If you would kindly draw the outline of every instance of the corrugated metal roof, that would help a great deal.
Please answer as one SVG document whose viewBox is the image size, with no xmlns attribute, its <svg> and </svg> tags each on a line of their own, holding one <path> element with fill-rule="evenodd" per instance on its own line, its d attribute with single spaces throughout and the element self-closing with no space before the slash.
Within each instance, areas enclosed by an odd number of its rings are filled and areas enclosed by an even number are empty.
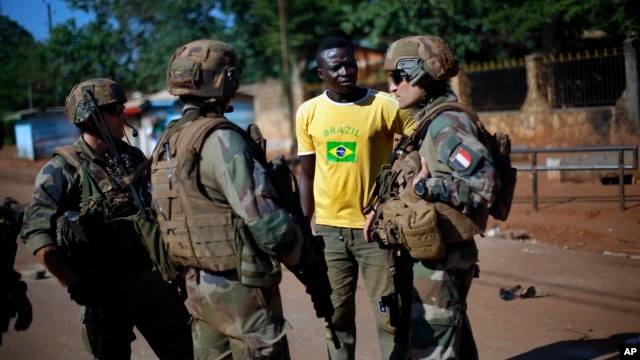
<svg viewBox="0 0 640 360">
<path fill-rule="evenodd" d="M 146 99 L 134 99 L 127 101 L 125 104 L 125 114 L 128 115 L 132 115 L 139 114 L 150 106 L 150 102 Z"/>
</svg>

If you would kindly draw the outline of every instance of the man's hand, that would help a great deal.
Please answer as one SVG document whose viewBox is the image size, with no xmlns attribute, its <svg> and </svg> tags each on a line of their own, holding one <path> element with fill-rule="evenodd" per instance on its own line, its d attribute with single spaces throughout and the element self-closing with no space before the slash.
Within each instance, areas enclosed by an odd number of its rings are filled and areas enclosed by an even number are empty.
<svg viewBox="0 0 640 360">
<path fill-rule="evenodd" d="M 363 231 L 366 242 L 369 243 L 373 241 L 371 237 L 371 233 L 373 224 L 376 217 L 376 210 L 375 208 L 367 214 L 365 223 Z"/>
<path fill-rule="evenodd" d="M 413 177 L 412 182 L 412 188 L 415 188 L 416 183 L 420 180 L 426 178 L 428 178 L 430 174 L 428 168 L 428 164 L 426 158 L 422 157 L 421 158 L 421 168 L 419 172 Z"/>
</svg>

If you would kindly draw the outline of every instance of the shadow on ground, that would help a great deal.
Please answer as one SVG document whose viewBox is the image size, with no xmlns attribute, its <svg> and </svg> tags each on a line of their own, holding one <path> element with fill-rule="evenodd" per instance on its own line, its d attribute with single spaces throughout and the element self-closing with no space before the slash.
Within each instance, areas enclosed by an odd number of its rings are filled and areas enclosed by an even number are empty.
<svg viewBox="0 0 640 360">
<path fill-rule="evenodd" d="M 510 360 L 534 360 L 543 359 L 552 360 L 556 359 L 569 360 L 577 360 L 592 359 L 609 360 L 618 359 L 619 351 L 620 346 L 627 341 L 635 339 L 637 341 L 638 333 L 619 333 L 603 339 L 582 339 L 562 341 L 540 347 L 519 355 L 510 358 Z"/>
</svg>

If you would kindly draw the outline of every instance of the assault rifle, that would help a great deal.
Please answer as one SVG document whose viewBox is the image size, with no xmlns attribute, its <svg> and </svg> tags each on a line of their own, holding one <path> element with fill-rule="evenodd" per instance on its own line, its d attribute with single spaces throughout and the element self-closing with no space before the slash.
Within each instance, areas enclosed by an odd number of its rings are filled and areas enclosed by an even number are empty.
<svg viewBox="0 0 640 360">
<path fill-rule="evenodd" d="M 331 334 L 331 338 L 336 349 L 340 349 L 340 343 L 335 330 L 332 324 L 332 317 L 334 313 L 334 308 L 331 301 L 330 295 L 332 291 L 327 273 L 328 267 L 325 260 L 323 251 L 324 243 L 322 236 L 312 234 L 309 222 L 305 217 L 299 225 L 305 236 L 304 243 L 301 250 L 301 258 L 299 264 L 288 268 L 298 279 L 305 287 L 306 292 L 310 295 L 317 317 L 324 319 Z"/>
<path fill-rule="evenodd" d="M 150 218 L 141 196 L 134 184 L 135 180 L 139 177 L 139 171 L 144 170 L 142 167 L 132 174 L 123 163 L 123 161 L 118 151 L 115 141 L 111 135 L 93 92 L 93 85 L 88 85 L 81 88 L 82 93 L 87 112 L 89 113 L 99 131 L 102 138 L 108 146 L 109 151 L 115 158 L 117 164 L 123 176 L 119 182 L 122 187 L 127 187 L 133 198 L 135 204 L 144 220 L 149 220 Z"/>
<path fill-rule="evenodd" d="M 150 159 L 141 164 L 135 171 L 130 172 L 124 164 L 113 138 L 110 133 L 107 125 L 93 93 L 93 86 L 89 85 L 81 88 L 86 109 L 96 124 L 103 140 L 107 143 L 109 151 L 115 158 L 118 166 L 123 175 L 119 180 L 119 185 L 124 188 L 127 187 L 133 198 L 134 203 L 140 214 L 139 218 L 136 218 L 136 224 L 141 234 L 141 239 L 149 254 L 152 261 L 156 267 L 161 272 L 164 279 L 180 289 L 177 292 L 186 293 L 186 289 L 182 285 L 182 279 L 178 279 L 180 276 L 179 270 L 174 267 L 168 259 L 163 247 L 160 232 L 156 221 L 155 214 L 145 206 L 141 192 L 147 190 L 150 198 L 151 190 L 151 185 L 149 177 L 145 177 L 146 189 L 136 187 L 136 182 L 145 176 L 145 172 L 149 171 L 151 163 Z"/>
<path fill-rule="evenodd" d="M 314 236 L 310 224 L 309 219 L 305 216 L 301 206 L 297 179 L 287 163 L 283 155 L 279 155 L 267 163 L 267 167 L 274 186 L 280 198 L 280 205 L 290 213 L 303 234 L 304 240 L 301 251 L 301 257 L 297 266 L 286 266 L 305 287 L 306 292 L 310 295 L 317 317 L 324 319 L 330 332 L 333 343 L 336 349 L 340 349 L 340 343 L 332 323 L 332 318 L 334 311 L 330 296 L 332 291 L 327 272 L 328 268 L 324 256 L 324 239 L 320 236 Z M 265 148 L 264 140 L 257 142 L 259 147 Z M 259 130 L 253 129 L 254 132 Z"/>
</svg>

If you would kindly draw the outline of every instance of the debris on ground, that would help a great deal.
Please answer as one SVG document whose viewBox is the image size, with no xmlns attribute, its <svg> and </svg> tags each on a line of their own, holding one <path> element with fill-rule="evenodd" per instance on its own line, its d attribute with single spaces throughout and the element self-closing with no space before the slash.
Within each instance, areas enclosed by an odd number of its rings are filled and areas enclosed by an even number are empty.
<svg viewBox="0 0 640 360">
<path fill-rule="evenodd" d="M 517 298 L 531 298 L 544 297 L 550 295 L 546 292 L 537 289 L 533 286 L 530 286 L 523 290 L 523 289 L 520 285 L 516 285 L 516 286 L 510 289 L 500 288 L 499 295 L 501 299 L 506 301 L 513 300 Z"/>
</svg>

